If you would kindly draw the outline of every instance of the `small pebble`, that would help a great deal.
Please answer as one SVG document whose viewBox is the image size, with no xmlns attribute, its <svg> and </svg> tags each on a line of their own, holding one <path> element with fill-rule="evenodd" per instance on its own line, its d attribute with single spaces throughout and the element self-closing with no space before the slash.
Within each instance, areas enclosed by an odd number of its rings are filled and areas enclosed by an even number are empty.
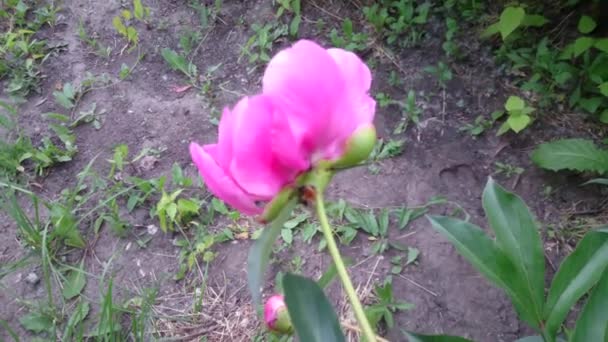
<svg viewBox="0 0 608 342">
<path fill-rule="evenodd" d="M 25 280 L 28 284 L 35 285 L 40 281 L 40 279 L 38 275 L 36 273 L 32 272 L 26 276 Z"/>
</svg>

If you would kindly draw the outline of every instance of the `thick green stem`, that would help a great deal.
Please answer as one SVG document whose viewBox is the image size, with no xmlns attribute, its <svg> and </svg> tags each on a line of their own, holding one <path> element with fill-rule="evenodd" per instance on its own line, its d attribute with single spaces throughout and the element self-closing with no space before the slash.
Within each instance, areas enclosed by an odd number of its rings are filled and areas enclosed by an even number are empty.
<svg viewBox="0 0 608 342">
<path fill-rule="evenodd" d="M 367 342 L 375 342 L 376 338 L 375 334 L 365 314 L 349 276 L 346 268 L 340 254 L 333 235 L 333 231 L 329 224 L 325 209 L 322 192 L 322 189 L 317 189 L 315 196 L 316 208 L 321 225 L 322 231 L 327 243 L 327 247 L 336 267 L 337 273 L 343 285 L 361 329 L 363 335 Z"/>
</svg>

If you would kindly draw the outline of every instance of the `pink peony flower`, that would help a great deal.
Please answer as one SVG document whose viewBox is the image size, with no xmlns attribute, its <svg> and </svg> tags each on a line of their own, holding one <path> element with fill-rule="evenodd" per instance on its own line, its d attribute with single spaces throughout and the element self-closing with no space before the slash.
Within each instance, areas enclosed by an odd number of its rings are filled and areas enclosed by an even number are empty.
<svg viewBox="0 0 608 342">
<path fill-rule="evenodd" d="M 292 327 L 290 319 L 287 310 L 287 308 L 282 295 L 274 295 L 268 299 L 264 307 L 264 320 L 268 328 L 271 330 L 283 333 L 289 333 L 292 331 Z"/>
<path fill-rule="evenodd" d="M 339 49 L 324 49 L 312 41 L 302 40 L 274 56 L 268 65 L 263 78 L 263 94 L 241 99 L 232 110 L 224 109 L 219 127 L 218 143 L 202 146 L 191 142 L 190 151 L 193 160 L 210 191 L 230 205 L 246 214 L 260 214 L 263 209 L 259 204 L 270 200 L 286 185 L 294 181 L 299 174 L 308 170 L 321 160 L 336 160 L 343 154 L 347 141 L 358 128 L 371 126 L 375 110 L 375 102 L 368 94 L 371 83 L 370 69 L 353 53 Z"/>
</svg>

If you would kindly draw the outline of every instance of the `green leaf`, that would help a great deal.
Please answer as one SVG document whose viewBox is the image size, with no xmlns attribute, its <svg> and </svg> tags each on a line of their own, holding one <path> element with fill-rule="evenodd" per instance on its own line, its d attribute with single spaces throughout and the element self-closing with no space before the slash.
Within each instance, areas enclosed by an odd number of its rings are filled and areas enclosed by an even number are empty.
<svg viewBox="0 0 608 342">
<path fill-rule="evenodd" d="M 335 265 L 336 264 L 332 262 L 329 266 L 328 268 L 322 275 L 317 282 L 322 289 L 323 289 L 329 285 L 337 275 L 337 269 Z M 353 264 L 353 260 L 350 258 L 344 258 L 343 262 L 344 262 L 345 267 L 348 267 Z"/>
<path fill-rule="evenodd" d="M 291 36 L 293 37 L 297 37 L 299 31 L 299 27 L 301 22 L 301 17 L 300 15 L 296 15 L 292 20 L 289 27 L 289 31 Z"/>
<path fill-rule="evenodd" d="M 606 97 L 608 97 L 608 82 L 604 82 L 598 86 L 600 93 Z"/>
<path fill-rule="evenodd" d="M 524 109 L 525 107 L 525 102 L 520 97 L 516 96 L 509 96 L 505 104 L 505 108 L 508 112 L 519 111 Z"/>
<path fill-rule="evenodd" d="M 497 22 L 489 26 L 481 33 L 480 38 L 485 39 L 490 37 L 491 36 L 500 32 L 500 27 L 499 22 Z"/>
<path fill-rule="evenodd" d="M 521 25 L 526 27 L 530 26 L 535 27 L 540 27 L 546 24 L 546 23 L 550 21 L 545 17 L 541 15 L 532 15 L 526 14 L 523 20 L 522 21 Z"/>
<path fill-rule="evenodd" d="M 409 342 L 474 342 L 470 340 L 462 337 L 445 335 L 425 335 L 413 333 L 402 330 L 403 334 L 407 337 Z"/>
<path fill-rule="evenodd" d="M 512 32 L 520 26 L 525 16 L 525 10 L 521 7 L 507 7 L 502 11 L 499 21 L 499 30 L 501 34 L 503 40 L 507 38 Z"/>
<path fill-rule="evenodd" d="M 144 18 L 145 14 L 144 9 L 142 5 L 141 0 L 133 0 L 134 10 L 134 15 L 138 20 L 142 20 Z"/>
<path fill-rule="evenodd" d="M 284 242 L 290 245 L 292 244 L 293 240 L 293 233 L 291 229 L 282 229 L 281 232 L 281 236 Z"/>
<path fill-rule="evenodd" d="M 574 43 L 574 47 L 573 53 L 574 51 L 574 57 L 578 57 L 579 56 L 593 46 L 595 41 L 593 38 L 589 37 L 579 37 L 581 38 L 576 39 Z"/>
<path fill-rule="evenodd" d="M 596 112 L 602 103 L 602 98 L 600 97 L 594 97 L 590 98 L 583 98 L 579 99 L 578 103 L 580 107 L 584 109 L 588 112 L 592 114 Z"/>
<path fill-rule="evenodd" d="M 127 29 L 119 16 L 115 16 L 113 19 L 113 23 L 112 21 L 114 27 L 118 33 L 124 36 L 127 36 Z"/>
<path fill-rule="evenodd" d="M 518 133 L 530 124 L 531 118 L 527 115 L 511 115 L 507 120 L 508 123 L 510 127 L 514 132 Z"/>
<path fill-rule="evenodd" d="M 595 21 L 590 17 L 586 15 L 582 15 L 580 19 L 577 27 L 579 32 L 583 34 L 587 34 L 591 32 L 595 29 L 597 25 Z"/>
<path fill-rule="evenodd" d="M 534 336 L 527 336 L 519 339 L 514 342 L 545 342 L 545 341 L 542 337 L 537 335 L 532 335 Z"/>
<path fill-rule="evenodd" d="M 520 278 L 516 268 L 503 251 L 499 249 L 491 239 L 484 233 L 482 229 L 468 222 L 448 217 L 440 216 L 427 216 L 433 227 L 445 237 L 450 240 L 463 257 L 465 257 L 472 265 L 476 269 L 491 282 L 504 290 L 510 298 L 520 315 L 521 319 L 527 322 L 533 326 L 537 326 L 537 320 L 535 312 L 530 306 L 530 298 L 522 295 L 526 291 L 523 287 L 524 283 Z"/>
<path fill-rule="evenodd" d="M 68 300 L 77 296 L 81 293 L 86 284 L 86 275 L 83 269 L 83 261 L 81 261 L 79 268 L 71 270 L 66 278 L 66 280 L 63 284 L 63 289 L 62 293 L 65 299 L 69 299 Z"/>
<path fill-rule="evenodd" d="M 74 107 L 74 104 L 71 98 L 68 98 L 64 92 L 57 91 L 53 91 L 53 95 L 55 98 L 56 102 L 66 109 L 70 109 Z"/>
<path fill-rule="evenodd" d="M 414 262 L 418 257 L 420 253 L 418 249 L 413 247 L 409 247 L 408 249 L 407 256 L 406 265 L 408 265 Z"/>
<path fill-rule="evenodd" d="M 579 139 L 563 139 L 552 142 L 539 145 L 533 152 L 531 156 L 534 163 L 540 167 L 555 171 L 567 169 L 581 172 L 586 171 L 594 171 L 600 173 L 608 172 L 608 151 L 597 148 L 591 140 Z"/>
<path fill-rule="evenodd" d="M 345 341 L 337 316 L 329 301 L 317 283 L 311 279 L 287 273 L 283 278 L 283 286 L 285 293 L 285 299 L 289 314 L 300 341 L 315 342 L 340 342 Z"/>
<path fill-rule="evenodd" d="M 507 191 L 490 178 L 487 183 L 482 196 L 483 207 L 490 225 L 496 236 L 496 243 L 516 267 L 521 279 L 525 282 L 524 287 L 527 291 L 518 295 L 532 300 L 526 305 L 535 313 L 538 320 L 540 321 L 544 297 L 544 284 L 545 268 L 543 247 L 539 232 L 533 217 L 523 200 L 516 195 Z"/>
<path fill-rule="evenodd" d="M 594 46 L 597 49 L 602 51 L 606 53 L 608 53 L 608 38 L 600 38 L 595 41 Z"/>
<path fill-rule="evenodd" d="M 260 305 L 261 301 L 261 287 L 263 286 L 264 276 L 272 249 L 273 245 L 280 233 L 286 220 L 290 217 L 292 209 L 295 207 L 296 202 L 293 198 L 283 208 L 275 220 L 270 223 L 270 227 L 265 228 L 260 236 L 254 243 L 249 252 L 247 264 L 247 268 L 248 286 L 253 302 L 255 306 Z"/>
<path fill-rule="evenodd" d="M 44 331 L 51 331 L 54 325 L 53 320 L 48 316 L 38 312 L 32 312 L 22 317 L 18 320 L 24 328 L 28 330 L 36 333 L 40 333 Z"/>
<path fill-rule="evenodd" d="M 185 57 L 168 48 L 164 48 L 161 50 L 161 54 L 165 60 L 173 70 L 182 72 L 190 77 L 190 71 L 188 67 L 189 64 L 185 58 Z"/>
<path fill-rule="evenodd" d="M 63 340 L 67 341 L 72 340 L 73 335 L 76 330 L 77 326 L 86 318 L 90 310 L 90 307 L 87 301 L 80 301 L 74 310 L 67 323 L 64 332 Z"/>
<path fill-rule="evenodd" d="M 588 181 L 582 184 L 582 185 L 597 184 L 604 185 L 608 185 L 608 178 L 597 178 Z"/>
<path fill-rule="evenodd" d="M 548 293 L 544 312 L 546 320 L 546 331 L 553 337 L 571 309 L 578 300 L 597 283 L 608 265 L 608 233 L 596 231 L 591 231 L 579 242 L 576 248 L 561 264 L 553 280 Z"/>
<path fill-rule="evenodd" d="M 574 332 L 574 334 L 571 339 L 572 342 L 601 341 L 608 341 L 608 272 L 604 271 L 602 277 L 589 297 L 578 318 Z"/>
</svg>

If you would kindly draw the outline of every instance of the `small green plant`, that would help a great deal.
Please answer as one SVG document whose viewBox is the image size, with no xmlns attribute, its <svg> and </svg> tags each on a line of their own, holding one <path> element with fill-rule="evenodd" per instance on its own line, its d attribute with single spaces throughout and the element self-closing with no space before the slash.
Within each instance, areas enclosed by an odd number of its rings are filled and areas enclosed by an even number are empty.
<svg viewBox="0 0 608 342">
<path fill-rule="evenodd" d="M 77 29 L 79 39 L 91 48 L 92 51 L 98 56 L 105 58 L 109 58 L 112 52 L 112 48 L 108 46 L 104 46 L 103 44 L 99 42 L 97 38 L 93 37 L 87 33 L 84 23 L 81 21 L 79 22 L 78 31 Z"/>
<path fill-rule="evenodd" d="M 352 21 L 347 17 L 342 23 L 341 32 L 334 28 L 330 33 L 330 38 L 333 46 L 344 49 L 352 51 L 362 51 L 368 48 L 368 36 L 364 33 L 360 32 L 355 34 L 353 30 L 353 25 Z"/>
<path fill-rule="evenodd" d="M 455 18 L 448 17 L 445 21 L 446 25 L 445 41 L 442 45 L 442 48 L 448 58 L 453 58 L 458 57 L 460 53 L 458 45 L 455 41 L 455 36 L 458 31 L 458 24 Z"/>
<path fill-rule="evenodd" d="M 608 227 L 588 232 L 578 244 L 575 250 L 563 260 L 551 283 L 548 293 L 545 296 L 545 259 L 542 243 L 536 221 L 523 201 L 516 195 L 507 191 L 490 179 L 483 192 L 482 203 L 491 228 L 496 236 L 493 240 L 480 228 L 466 221 L 444 216 L 427 216 L 434 228 L 454 244 L 456 248 L 485 278 L 506 292 L 521 319 L 536 330 L 541 335 L 540 339 L 547 342 L 555 341 L 569 312 L 586 293 L 590 294 L 578 317 L 574 330 L 567 334 L 569 341 L 593 341 L 605 339 L 605 328 L 595 329 L 590 327 L 604 327 L 606 323 L 606 316 L 598 313 L 597 309 L 605 306 L 608 293 Z"/>
<path fill-rule="evenodd" d="M 445 89 L 448 81 L 452 80 L 452 72 L 449 67 L 444 62 L 440 62 L 435 66 L 428 66 L 423 69 L 426 72 L 431 74 L 436 77 L 439 84 L 441 88 Z"/>
<path fill-rule="evenodd" d="M 520 33 L 518 32 L 528 27 L 540 27 L 546 24 L 548 21 L 544 16 L 532 14 L 527 14 L 523 7 L 513 7 L 511 6 L 504 9 L 501 14 L 498 21 L 488 27 L 482 34 L 482 38 L 486 38 L 499 33 L 503 41 L 504 41 L 515 32 Z"/>
<path fill-rule="evenodd" d="M 495 111 L 491 114 L 489 119 L 482 115 L 479 115 L 472 123 L 468 123 L 459 128 L 460 131 L 464 131 L 468 132 L 471 136 L 476 137 L 482 135 L 486 131 L 492 128 L 497 119 L 504 115 L 504 111 Z"/>
<path fill-rule="evenodd" d="M 164 48 L 161 50 L 161 54 L 168 65 L 170 66 L 172 70 L 182 72 L 186 76 L 187 76 L 191 85 L 196 85 L 198 82 L 198 70 L 195 64 L 188 60 L 185 56 L 174 51 L 168 48 Z"/>
<path fill-rule="evenodd" d="M 215 0 L 213 5 L 207 5 L 196 0 L 192 0 L 188 6 L 192 8 L 198 12 L 200 28 L 204 30 L 213 25 L 217 19 L 222 7 L 222 0 Z"/>
<path fill-rule="evenodd" d="M 505 108 L 507 116 L 507 120 L 503 123 L 497 132 L 497 135 L 501 135 L 512 129 L 517 134 L 532 123 L 532 117 L 529 115 L 534 112 L 535 108 L 527 106 L 523 99 L 517 96 L 510 96 L 505 103 Z M 497 118 L 501 117 L 504 113 L 500 115 L 496 114 Z"/>
<path fill-rule="evenodd" d="M 276 22 L 272 23 L 268 23 L 263 26 L 256 23 L 251 26 L 254 32 L 254 33 L 242 48 L 240 58 L 244 56 L 248 56 L 249 63 L 255 63 L 259 61 L 264 62 L 268 62 L 270 59 L 269 53 L 270 54 L 274 43 L 278 38 L 286 36 L 288 32 L 288 26 Z"/>
<path fill-rule="evenodd" d="M 376 301 L 375 303 L 365 308 L 365 313 L 369 320 L 371 325 L 377 328 L 382 321 L 390 329 L 394 327 L 394 319 L 393 314 L 399 311 L 406 311 L 414 308 L 413 304 L 403 301 L 395 300 L 393 293 L 392 279 L 389 278 L 384 281 L 382 285 L 376 285 L 374 289 L 374 293 Z"/>
<path fill-rule="evenodd" d="M 424 36 L 424 31 L 420 28 L 428 21 L 428 17 L 431 7 L 431 3 L 427 2 L 418 3 L 412 0 L 384 0 L 362 9 L 367 20 L 373 27 L 378 35 L 389 44 L 396 44 L 401 47 L 406 47 L 418 44 Z"/>
<path fill-rule="evenodd" d="M 516 166 L 506 163 L 498 162 L 498 161 L 494 163 L 495 167 L 495 174 L 503 174 L 508 178 L 510 178 L 515 175 L 519 175 L 523 173 L 524 169 L 521 167 Z"/>
<path fill-rule="evenodd" d="M 119 16 L 115 16 L 112 21 L 113 26 L 116 31 L 127 40 L 127 44 L 125 48 L 131 45 L 133 48 L 137 46 L 139 41 L 139 34 L 136 28 L 130 24 L 135 20 L 145 23 L 150 15 L 150 8 L 142 5 L 141 0 L 133 0 L 133 10 L 123 10 Z"/>
<path fill-rule="evenodd" d="M 286 12 L 292 13 L 293 16 L 289 24 L 289 32 L 290 36 L 294 37 L 298 37 L 299 27 L 302 19 L 301 12 L 301 7 L 300 0 L 276 0 L 280 6 L 276 14 L 276 18 L 279 19 Z"/>
</svg>

